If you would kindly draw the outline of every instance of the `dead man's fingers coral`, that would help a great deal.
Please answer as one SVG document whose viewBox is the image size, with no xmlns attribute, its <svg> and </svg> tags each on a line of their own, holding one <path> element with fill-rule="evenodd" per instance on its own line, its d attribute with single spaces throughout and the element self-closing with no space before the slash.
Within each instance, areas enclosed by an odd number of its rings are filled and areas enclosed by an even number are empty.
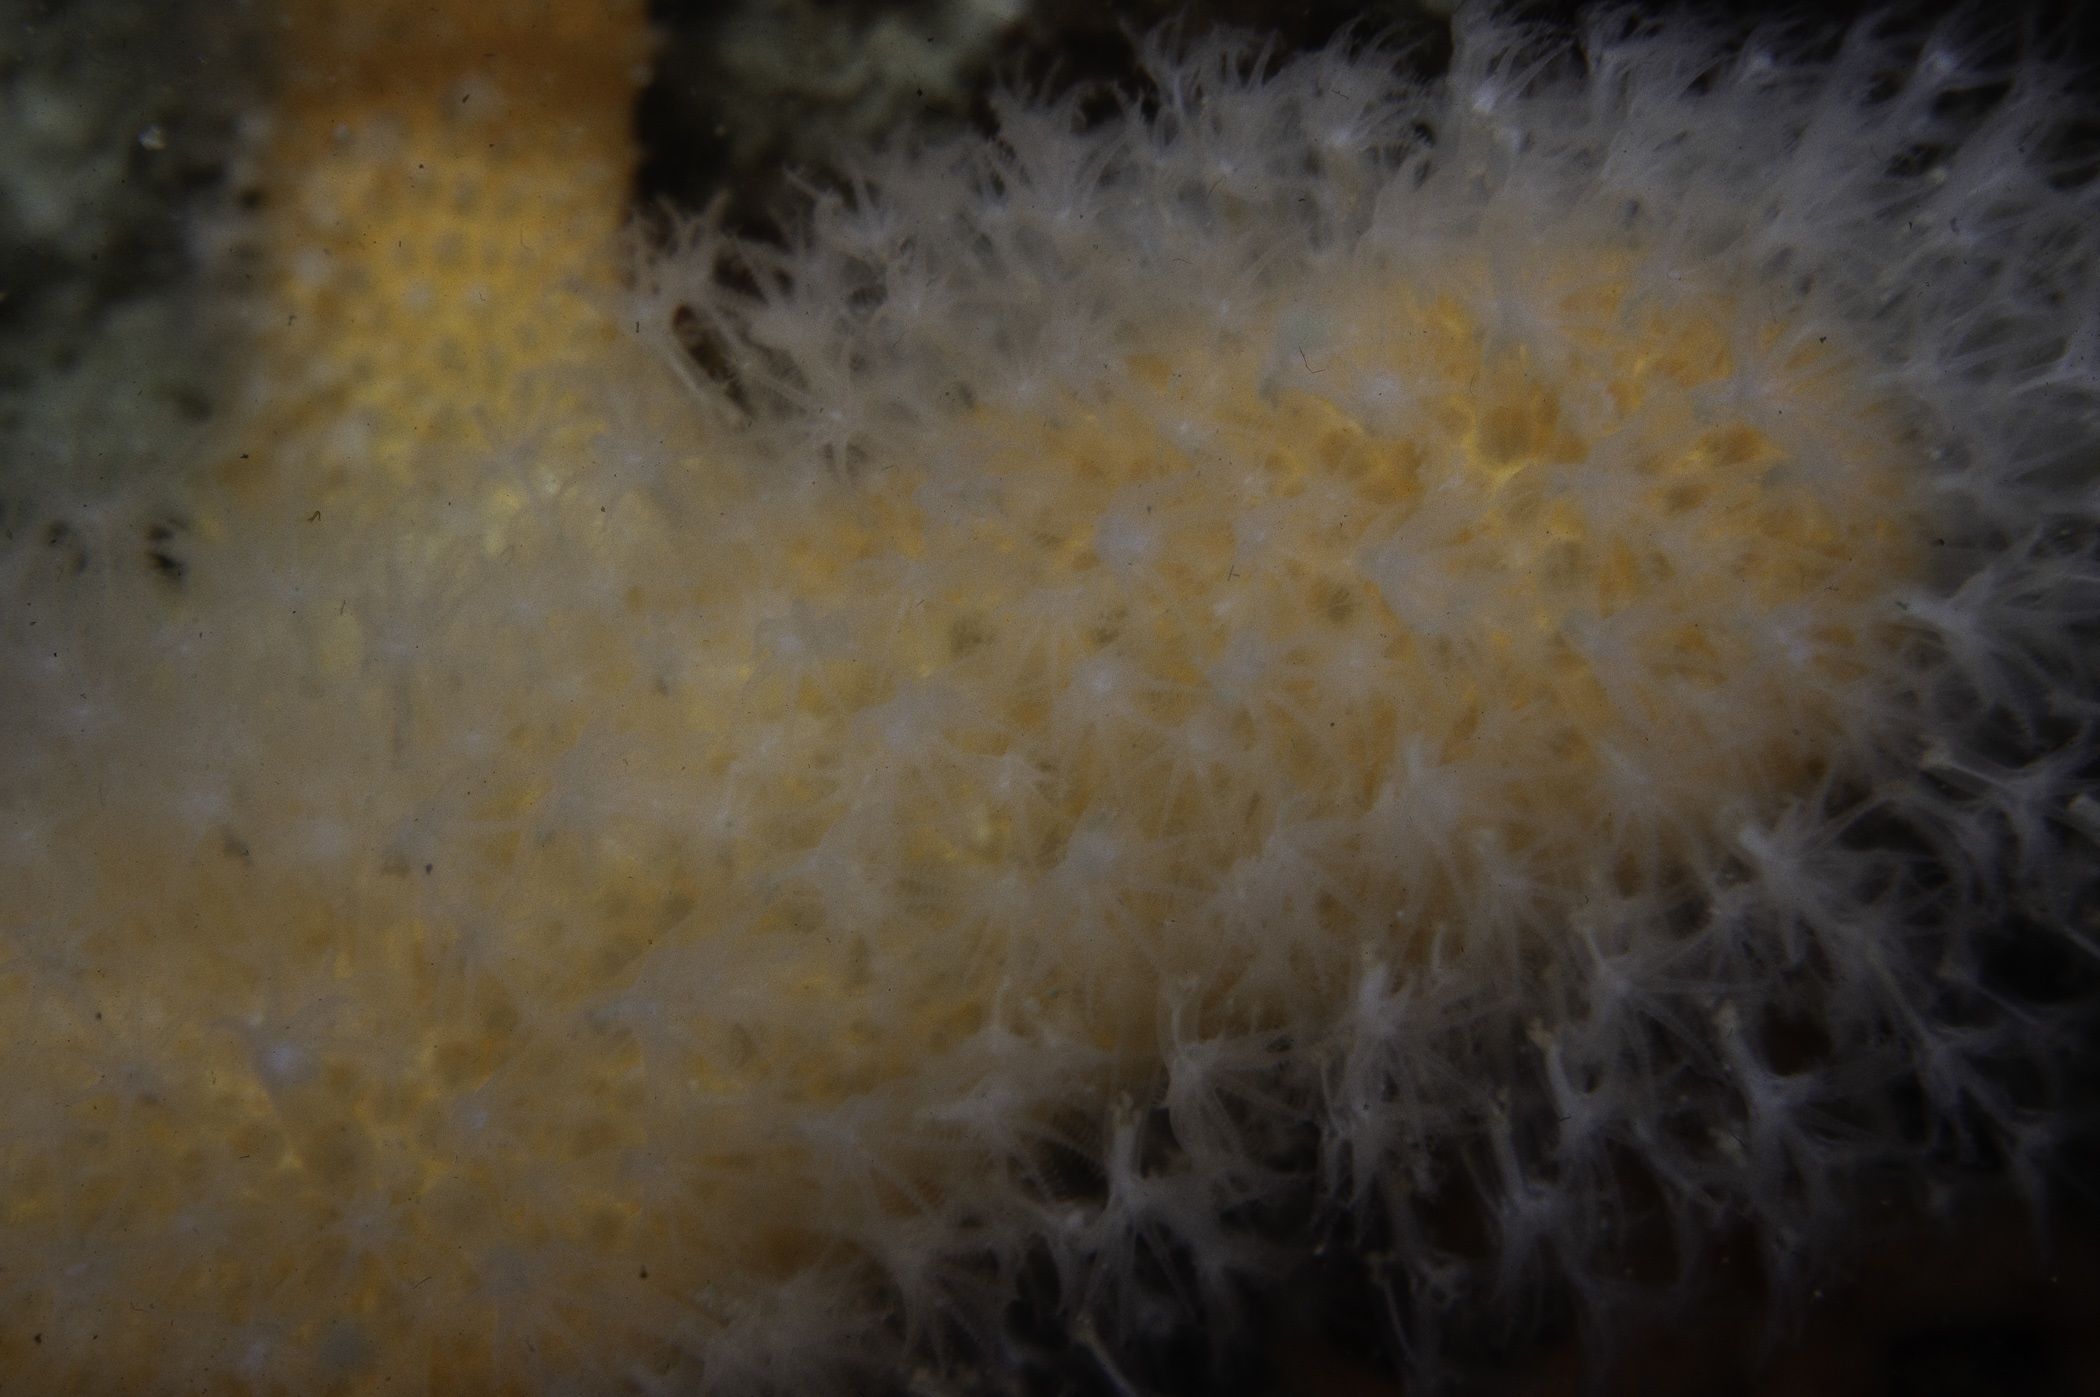
<svg viewBox="0 0 2100 1397">
<path fill-rule="evenodd" d="M 2095 187 L 2054 74 L 1972 26 L 1867 21 L 1840 40 L 1606 15 L 1570 42 L 1469 10 L 1435 82 L 1352 42 L 1271 65 L 1244 36 L 1149 42 L 1147 101 L 1000 101 L 999 134 L 870 153 L 776 245 L 698 223 L 622 264 L 616 233 L 642 10 L 519 4 L 461 17 L 300 7 L 271 148 L 270 287 L 243 411 L 193 485 L 199 542 L 179 593 L 22 567 L 3 660 L 32 741 L 10 747 L 1 1018 L 9 1063 L 0 1362 L 49 1391 L 813 1391 L 922 1368 L 983 1377 L 1059 1365 L 1164 1385 L 1175 1333 L 1233 1352 L 1244 1297 L 1325 1237 L 1388 1256 L 1401 1340 L 1433 1371 L 1441 1319 L 1551 1288 L 1608 1324 L 1641 1227 L 1661 1219 L 1688 1282 L 1705 1238 L 1747 1223 L 1782 1284 L 1868 1164 L 1937 1165 L 1989 1146 L 2036 1170 L 2049 1106 L 2007 1088 L 2002 1062 L 2053 1063 L 2049 1036 L 1966 968 L 2010 923 L 2088 954 L 2090 751 Z M 1462 1253 L 1424 1219 L 1463 1196 L 1484 1238 Z"/>
</svg>

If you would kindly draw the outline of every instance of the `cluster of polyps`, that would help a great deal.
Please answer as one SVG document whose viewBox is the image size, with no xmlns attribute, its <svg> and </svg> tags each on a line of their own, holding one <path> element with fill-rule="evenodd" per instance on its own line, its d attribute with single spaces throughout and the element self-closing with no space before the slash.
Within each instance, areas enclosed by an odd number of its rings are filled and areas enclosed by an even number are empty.
<svg viewBox="0 0 2100 1397">
<path fill-rule="evenodd" d="M 1783 1271 L 1864 1160 L 1953 1157 L 1985 1137 L 2026 1167 L 2047 1148 L 2048 1103 L 2011 1095 L 1994 1062 L 2047 1063 L 2046 1019 L 1995 1011 L 1978 960 L 2013 915 L 2076 946 L 2089 744 L 2095 195 L 2049 72 L 1957 34 L 1859 31 L 1829 53 L 1613 19 L 1572 52 L 1496 21 L 1466 24 L 1448 77 L 1412 87 L 1374 50 L 1268 64 L 1232 41 L 1150 56 L 1154 94 L 1109 122 L 1012 102 L 999 138 L 881 157 L 785 251 L 696 233 L 642 270 L 631 322 L 689 381 L 573 366 L 540 402 L 592 399 L 592 414 L 444 452 L 390 438 L 381 482 L 325 533 L 298 468 L 199 515 L 280 522 L 200 553 L 179 604 L 107 612 L 40 574 L 22 585 L 65 630 L 64 661 L 13 621 L 8 660 L 49 743 L 8 757 L 21 887 L 8 924 L 12 1229 L 39 1258 L 0 1283 L 86 1375 L 95 1318 L 150 1295 L 172 1318 L 121 1330 L 171 1388 L 237 1353 L 244 1383 L 809 1388 L 864 1364 L 1037 1362 L 1010 1302 L 1059 1318 L 1102 1363 L 1143 1362 L 1152 1338 L 1221 1316 L 1285 1244 L 1344 1234 L 1392 1253 L 1426 1317 L 1554 1280 L 1605 1313 L 1630 1265 L 1689 1279 L 1712 1230 L 1748 1218 Z M 1430 1224 L 1458 1197 L 1486 1224 L 1470 1248 Z"/>
</svg>

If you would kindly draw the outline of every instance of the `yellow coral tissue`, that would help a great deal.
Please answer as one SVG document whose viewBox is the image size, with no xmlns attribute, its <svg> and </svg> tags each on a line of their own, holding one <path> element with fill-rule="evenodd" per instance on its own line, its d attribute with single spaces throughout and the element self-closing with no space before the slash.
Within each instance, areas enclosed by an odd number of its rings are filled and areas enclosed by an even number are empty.
<svg viewBox="0 0 2100 1397">
<path fill-rule="evenodd" d="M 1230 1376 L 1246 1313 L 1317 1246 L 1374 1258 L 1403 1362 L 1432 1378 L 1452 1325 L 1547 1294 L 1606 1328 L 1631 1295 L 1691 1286 L 1712 1238 L 1748 1234 L 1783 1289 L 1866 1170 L 2000 1167 L 2039 1191 L 2056 1144 L 2061 1005 L 2014 1003 L 1987 970 L 2008 937 L 2094 954 L 2094 622 L 2100 619 L 2100 180 L 2068 79 L 1974 15 L 1934 27 L 1873 18 L 1838 36 L 1603 14 L 1571 40 L 1463 10 L 1448 73 L 1428 82 L 1361 41 L 1282 61 L 1236 36 L 1147 44 L 1147 86 L 1100 108 L 1002 98 L 996 134 L 866 153 L 773 244 L 697 222 L 646 253 L 623 241 L 632 107 L 649 57 L 641 3 L 307 4 L 276 27 L 280 92 L 262 148 L 264 256 L 237 405 L 156 483 L 62 506 L 0 553 L 0 1392 L 486 1394 L 1148 1391 Z"/>
</svg>

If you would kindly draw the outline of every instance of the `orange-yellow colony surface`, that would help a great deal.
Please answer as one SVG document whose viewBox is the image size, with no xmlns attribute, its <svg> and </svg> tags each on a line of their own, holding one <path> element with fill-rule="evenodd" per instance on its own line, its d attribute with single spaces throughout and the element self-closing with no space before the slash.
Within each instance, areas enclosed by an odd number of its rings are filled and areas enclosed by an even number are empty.
<svg viewBox="0 0 2100 1397">
<path fill-rule="evenodd" d="M 1590 229 L 1589 245 L 1533 249 L 1521 291 L 1547 338 L 1508 330 L 1508 277 L 1483 254 L 1246 296 L 1239 333 L 1169 312 L 1094 357 L 1112 388 L 957 393 L 910 433 L 830 455 L 696 402 L 623 323 L 616 243 L 643 35 L 641 4 L 299 7 L 289 14 L 268 184 L 271 289 L 243 412 L 189 502 L 188 581 L 87 627 L 48 586 L 50 702 L 7 864 L 12 944 L 0 968 L 5 1383 L 33 1392 L 486 1393 L 755 1384 L 784 1334 L 840 1335 L 896 1303 L 897 1276 L 982 1232 L 991 1253 L 1078 1206 L 1029 1142 L 1062 1134 L 1103 1153 L 1119 1097 L 1153 1094 L 1173 1044 L 1332 1026 L 1377 964 L 1390 981 L 1512 964 L 1580 934 L 1595 909 L 1659 907 L 1733 836 L 1815 786 L 1856 740 L 1896 641 L 1890 597 L 1915 570 L 1903 445 L 1835 336 L 1724 284 L 1640 290 L 1641 250 Z"/>
</svg>

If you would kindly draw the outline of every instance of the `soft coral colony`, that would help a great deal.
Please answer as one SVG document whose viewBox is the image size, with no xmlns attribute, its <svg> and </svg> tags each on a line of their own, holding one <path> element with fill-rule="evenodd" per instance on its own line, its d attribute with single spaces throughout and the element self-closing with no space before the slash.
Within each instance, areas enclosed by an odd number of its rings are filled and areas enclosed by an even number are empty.
<svg viewBox="0 0 2100 1397">
<path fill-rule="evenodd" d="M 2092 954 L 2091 664 L 2099 198 L 2065 78 L 2000 34 L 1869 20 L 1841 39 L 1602 15 L 1574 43 L 1468 11 L 1447 76 L 1413 81 L 1373 45 L 1278 60 L 1231 36 L 1148 49 L 1150 94 L 1103 121 L 1068 103 L 1003 102 L 997 137 L 870 154 L 784 248 L 694 227 L 622 279 L 615 245 L 641 14 L 515 3 L 442 16 L 308 4 L 287 17 L 285 94 L 269 148 L 271 277 L 243 407 L 183 496 L 182 585 L 127 567 L 132 499 L 79 504 L 66 531 L 8 556 L 4 1040 L 0 1366 L 39 1391 L 809 1391 L 923 1367 L 991 1379 L 1041 1363 L 1138 1378 L 1192 1325 L 1227 1343 L 1242 1298 L 1323 1238 L 1380 1252 L 1407 1361 L 1434 1367 L 1440 1320 L 1552 1291 L 1607 1325 L 1637 1261 L 1661 1290 L 1695 1282 L 1708 1239 L 1749 1224 L 1781 1285 L 1864 1168 L 1998 1159 L 2038 1187 L 2056 1145 L 2060 1010 L 2006 1000 L 1983 967 L 2007 936 Z M 1457 1198 L 1483 1223 L 1468 1249 L 1431 1224 Z"/>
</svg>

